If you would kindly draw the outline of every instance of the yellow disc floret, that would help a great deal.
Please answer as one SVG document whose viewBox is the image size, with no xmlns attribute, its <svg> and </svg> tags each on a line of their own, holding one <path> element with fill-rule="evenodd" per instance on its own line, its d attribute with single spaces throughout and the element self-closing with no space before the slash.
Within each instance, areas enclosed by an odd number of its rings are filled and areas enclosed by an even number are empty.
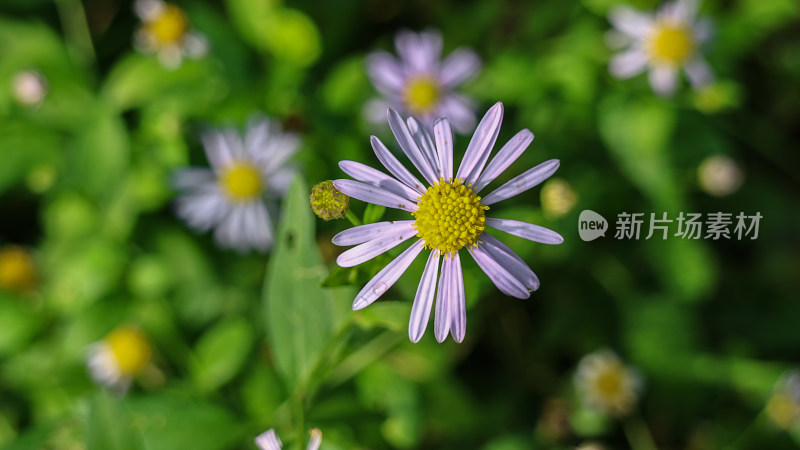
<svg viewBox="0 0 800 450">
<path fill-rule="evenodd" d="M 647 41 L 647 49 L 651 59 L 656 63 L 665 64 L 676 66 L 683 65 L 689 58 L 696 48 L 696 44 L 691 31 L 685 25 L 667 24 L 656 24 Z"/>
<path fill-rule="evenodd" d="M 20 293 L 32 289 L 36 283 L 36 272 L 32 257 L 29 252 L 21 247 L 12 245 L 0 248 L 0 290 L 6 290 Z"/>
<path fill-rule="evenodd" d="M 177 45 L 184 37 L 188 29 L 188 21 L 182 10 L 176 6 L 171 4 L 165 4 L 160 14 L 151 21 L 145 24 L 145 28 L 152 38 L 155 43 L 160 46 Z"/>
<path fill-rule="evenodd" d="M 220 176 L 219 181 L 222 189 L 227 195 L 230 200 L 236 202 L 245 202 L 260 196 L 262 189 L 262 183 L 261 176 L 258 169 L 248 162 L 235 162 L 228 167 L 224 168 Z"/>
<path fill-rule="evenodd" d="M 485 215 L 484 211 L 490 208 L 480 203 L 480 197 L 476 195 L 470 187 L 465 186 L 459 178 L 450 183 L 442 179 L 426 190 L 418 204 L 418 209 L 413 213 L 418 237 L 422 238 L 427 248 L 445 253 L 454 253 L 466 246 L 476 245 L 485 228 Z"/>
<path fill-rule="evenodd" d="M 613 364 L 597 375 L 596 382 L 596 389 L 599 396 L 607 399 L 612 402 L 623 393 L 623 379 L 625 376 L 625 368 L 620 364 Z"/>
<path fill-rule="evenodd" d="M 129 376 L 139 374 L 150 362 L 152 353 L 150 345 L 145 336 L 139 331 L 132 327 L 122 327 L 115 330 L 105 338 L 105 342 L 110 349 L 117 364 L 117 368 L 121 374 Z"/>
<path fill-rule="evenodd" d="M 405 99 L 408 110 L 414 114 L 423 114 L 431 112 L 437 104 L 440 96 L 438 83 L 432 77 L 426 76 L 417 76 L 409 79 L 406 85 L 405 95 Z"/>
</svg>

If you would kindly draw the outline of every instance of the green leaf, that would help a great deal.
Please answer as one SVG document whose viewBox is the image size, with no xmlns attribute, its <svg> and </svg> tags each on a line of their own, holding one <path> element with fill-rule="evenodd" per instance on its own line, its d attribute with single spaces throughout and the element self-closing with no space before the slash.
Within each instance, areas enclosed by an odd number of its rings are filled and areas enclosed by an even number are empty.
<svg viewBox="0 0 800 450">
<path fill-rule="evenodd" d="M 343 309 L 347 309 L 353 297 L 349 290 L 331 290 L 322 288 L 321 283 L 327 272 L 315 243 L 314 228 L 314 216 L 308 205 L 307 195 L 308 187 L 298 176 L 293 182 L 286 197 L 283 217 L 278 230 L 277 239 L 266 278 L 263 301 L 266 325 L 270 342 L 278 369 L 289 385 L 294 385 L 309 374 L 310 370 L 337 327 Z"/>
<path fill-rule="evenodd" d="M 404 301 L 380 301 L 356 313 L 356 322 L 358 326 L 367 329 L 378 327 L 386 328 L 393 331 L 402 332 L 407 329 L 412 302 Z"/>
<path fill-rule="evenodd" d="M 218 450 L 229 449 L 243 438 L 242 426 L 224 409 L 212 404 L 166 395 L 152 396 L 125 400 L 131 414 L 133 423 L 137 425 L 147 450 L 170 450 L 181 449 L 204 450 Z"/>
<path fill-rule="evenodd" d="M 16 298 L 0 293 L 0 356 L 12 354 L 17 352 L 27 344 L 41 328 L 44 318 L 41 313 L 27 304 L 20 302 Z"/>
<path fill-rule="evenodd" d="M 132 450 L 144 448 L 139 437 L 131 426 L 131 422 L 119 401 L 113 398 L 104 391 L 99 391 L 95 396 L 92 401 L 88 425 L 87 450 Z"/>
<path fill-rule="evenodd" d="M 193 376 L 198 387 L 205 392 L 211 392 L 228 382 L 241 371 L 252 348 L 254 338 L 254 334 L 250 325 L 245 319 L 235 318 L 223 321 L 207 332 L 200 339 L 195 350 L 196 359 L 192 365 Z"/>
<path fill-rule="evenodd" d="M 601 103 L 598 117 L 600 134 L 621 170 L 658 208 L 673 211 L 679 210 L 681 202 L 677 185 L 670 163 L 671 159 L 666 149 L 674 126 L 675 112 L 656 100 L 645 101 L 628 99 L 618 96 L 608 98 Z"/>
<path fill-rule="evenodd" d="M 95 199 L 104 200 L 116 192 L 126 179 L 125 174 L 128 165 L 129 155 L 129 138 L 125 125 L 120 117 L 113 114 L 108 111 L 100 111 L 78 134 L 69 153 L 68 166 L 65 171 L 70 183 L 81 187 L 84 192 L 90 195 Z"/>
<path fill-rule="evenodd" d="M 163 68 L 155 57 L 132 54 L 118 63 L 108 76 L 102 90 L 102 96 L 111 105 L 120 110 L 125 110 L 146 105 L 152 102 L 166 102 L 173 108 L 177 106 L 179 110 L 190 112 L 212 99 L 222 97 L 227 86 L 212 71 L 210 63 L 206 61 L 185 61 L 179 69 L 171 71 Z"/>
</svg>

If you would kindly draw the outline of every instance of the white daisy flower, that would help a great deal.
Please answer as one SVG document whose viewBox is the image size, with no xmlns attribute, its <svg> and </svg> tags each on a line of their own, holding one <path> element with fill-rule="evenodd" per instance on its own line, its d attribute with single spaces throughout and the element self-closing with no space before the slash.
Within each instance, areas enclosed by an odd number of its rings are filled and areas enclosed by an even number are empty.
<svg viewBox="0 0 800 450">
<path fill-rule="evenodd" d="M 123 394 L 127 391 L 133 378 L 143 372 L 150 364 L 152 357 L 152 350 L 149 342 L 144 334 L 134 327 L 126 326 L 116 329 L 101 341 L 90 345 L 87 364 L 91 376 L 94 381 L 116 392 Z"/>
<path fill-rule="evenodd" d="M 429 30 L 418 34 L 408 31 L 401 31 L 396 35 L 395 44 L 399 59 L 384 51 L 372 52 L 367 59 L 367 72 L 372 83 L 385 99 L 371 101 L 367 106 L 367 116 L 377 122 L 382 122 L 387 107 L 391 107 L 422 120 L 429 130 L 436 118 L 447 118 L 458 132 L 465 133 L 472 131 L 475 123 L 475 107 L 472 100 L 453 91 L 462 83 L 476 76 L 480 70 L 481 62 L 477 55 L 469 49 L 459 48 L 442 60 L 442 37 L 440 32 Z"/>
<path fill-rule="evenodd" d="M 614 352 L 606 349 L 584 356 L 580 361 L 574 379 L 576 387 L 584 403 L 591 407 L 616 416 L 623 416 L 631 412 L 637 401 L 637 398 L 642 386 L 641 378 L 637 371 L 625 365 Z"/>
<path fill-rule="evenodd" d="M 711 36 L 711 23 L 707 20 L 697 20 L 696 15 L 699 6 L 697 0 L 678 0 L 666 3 L 654 14 L 642 13 L 625 6 L 612 9 L 608 19 L 621 34 L 620 43 L 627 44 L 629 48 L 613 57 L 609 65 L 610 72 L 617 78 L 626 79 L 639 74 L 649 67 L 649 79 L 652 89 L 659 95 L 668 96 L 673 94 L 677 87 L 680 69 L 686 72 L 689 82 L 696 88 L 702 87 L 713 80 L 712 72 L 700 52 L 702 45 L 709 41 Z"/>
<path fill-rule="evenodd" d="M 417 240 L 398 257 L 377 274 L 357 295 L 353 305 L 354 310 L 365 308 L 386 292 L 425 248 L 431 251 L 413 304 L 409 326 L 409 339 L 418 343 L 425 331 L 436 295 L 435 338 L 442 343 L 450 332 L 458 343 L 464 339 L 466 328 L 465 292 L 459 250 L 466 248 L 475 261 L 501 291 L 508 295 L 524 299 L 540 286 L 538 278 L 520 257 L 485 230 L 487 226 L 533 241 L 548 244 L 558 244 L 564 241 L 558 233 L 536 225 L 509 219 L 484 217 L 489 206 L 522 193 L 542 182 L 553 174 L 559 166 L 559 160 L 547 161 L 512 179 L 482 198 L 478 194 L 518 158 L 535 137 L 528 129 L 522 130 L 508 142 L 488 164 L 489 157 L 498 135 L 503 115 L 502 103 L 496 103 L 485 115 L 476 129 L 455 176 L 453 172 L 453 137 L 448 119 L 436 120 L 432 138 L 416 119 L 408 118 L 407 125 L 395 110 L 388 111 L 389 124 L 400 146 L 427 182 L 428 188 L 402 165 L 377 137 L 371 136 L 372 146 L 378 158 L 392 176 L 355 161 L 340 161 L 340 169 L 357 180 L 334 180 L 334 186 L 345 195 L 367 202 L 410 212 L 415 219 L 362 225 L 346 230 L 334 236 L 333 243 L 340 246 L 357 245 L 338 256 L 337 263 L 347 268 L 362 263 L 416 236 Z M 440 261 L 442 268 L 437 292 Z"/>
<path fill-rule="evenodd" d="M 255 442 L 260 450 L 282 450 L 282 443 L 273 428 L 256 437 Z M 320 430 L 315 428 L 315 429 L 310 430 L 311 437 L 306 450 L 318 450 L 321 444 L 322 438 L 322 434 Z"/>
<path fill-rule="evenodd" d="M 175 179 L 175 187 L 186 194 L 177 201 L 177 214 L 192 227 L 202 232 L 215 228 L 215 238 L 220 246 L 243 252 L 253 249 L 264 252 L 270 249 L 274 239 L 270 214 L 263 200 L 265 196 L 274 198 L 283 197 L 296 171 L 285 164 L 298 149 L 299 139 L 295 134 L 282 132 L 278 124 L 262 118 L 251 121 L 243 140 L 234 129 L 207 132 L 203 137 L 203 143 L 212 170 L 197 168 L 185 169 L 177 173 Z"/>
<path fill-rule="evenodd" d="M 158 0 L 137 0 L 134 6 L 135 12 L 142 22 L 134 37 L 134 44 L 139 51 L 149 54 L 156 53 L 164 68 L 173 69 L 179 67 L 184 56 L 192 58 L 200 57 L 206 54 L 208 45 L 205 36 L 191 30 L 189 21 L 184 12 L 178 6 Z"/>
</svg>

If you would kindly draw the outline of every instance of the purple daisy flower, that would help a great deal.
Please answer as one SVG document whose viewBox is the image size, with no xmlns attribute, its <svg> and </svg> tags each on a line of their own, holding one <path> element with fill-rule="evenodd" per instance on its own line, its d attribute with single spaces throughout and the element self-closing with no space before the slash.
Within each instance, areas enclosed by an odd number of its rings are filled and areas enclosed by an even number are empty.
<svg viewBox="0 0 800 450">
<path fill-rule="evenodd" d="M 477 55 L 469 49 L 459 48 L 442 60 L 442 37 L 440 32 L 429 30 L 418 34 L 408 31 L 401 31 L 396 35 L 395 44 L 399 59 L 384 51 L 372 52 L 367 59 L 367 73 L 372 83 L 384 98 L 371 101 L 367 106 L 367 116 L 377 122 L 382 122 L 387 107 L 392 107 L 402 112 L 420 118 L 429 130 L 436 118 L 447 117 L 458 132 L 465 133 L 472 131 L 475 123 L 475 108 L 472 100 L 454 92 L 458 86 L 477 75 L 480 70 L 481 62 Z"/>
<path fill-rule="evenodd" d="M 379 160 L 392 176 L 355 161 L 340 161 L 340 168 L 356 180 L 336 179 L 333 185 L 344 194 L 366 202 L 411 212 L 413 220 L 374 223 L 351 228 L 334 236 L 333 243 L 340 246 L 357 245 L 338 256 L 337 262 L 340 266 L 351 267 L 373 258 L 416 236 L 417 240 L 399 256 L 378 273 L 356 296 L 352 309 L 359 310 L 371 304 L 391 287 L 424 249 L 431 251 L 416 294 L 409 323 L 409 339 L 417 343 L 425 332 L 436 295 L 434 332 L 437 340 L 442 343 L 450 332 L 458 343 L 464 339 L 466 328 L 466 310 L 463 277 L 459 250 L 466 248 L 478 265 L 504 294 L 523 299 L 539 287 L 539 279 L 518 255 L 485 230 L 487 226 L 533 241 L 548 244 L 560 244 L 564 240 L 558 233 L 543 227 L 515 220 L 485 217 L 485 212 L 492 205 L 528 190 L 544 181 L 558 169 L 559 160 L 549 160 L 508 181 L 484 197 L 477 195 L 518 158 L 535 137 L 528 129 L 522 130 L 504 145 L 490 163 L 489 157 L 498 135 L 503 115 L 503 105 L 497 102 L 485 115 L 475 131 L 455 176 L 453 172 L 453 136 L 448 119 L 438 119 L 433 126 L 433 137 L 411 116 L 405 123 L 396 111 L 388 109 L 389 124 L 400 146 L 427 183 L 427 188 L 401 164 L 377 137 L 371 136 L 371 144 Z"/>
</svg>

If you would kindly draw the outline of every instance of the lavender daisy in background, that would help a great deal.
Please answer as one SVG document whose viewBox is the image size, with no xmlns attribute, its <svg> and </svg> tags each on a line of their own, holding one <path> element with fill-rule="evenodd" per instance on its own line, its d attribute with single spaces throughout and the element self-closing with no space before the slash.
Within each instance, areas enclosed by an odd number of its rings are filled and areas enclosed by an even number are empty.
<svg viewBox="0 0 800 450">
<path fill-rule="evenodd" d="M 148 54 L 155 53 L 164 67 L 170 69 L 179 67 L 184 57 L 196 58 L 204 55 L 207 51 L 207 42 L 204 36 L 191 30 L 189 21 L 184 12 L 176 5 L 158 0 L 136 0 L 134 10 L 142 22 L 134 37 L 134 44 L 140 52 Z"/>
<path fill-rule="evenodd" d="M 260 450 L 282 450 L 282 443 L 273 428 L 256 437 L 255 442 Z M 321 444 L 322 438 L 322 434 L 320 430 L 315 428 L 315 429 L 310 430 L 311 437 L 306 450 L 318 450 Z"/>
<path fill-rule="evenodd" d="M 624 6 L 613 9 L 608 17 L 618 32 L 610 36 L 611 45 L 618 44 L 629 47 L 611 59 L 609 66 L 610 72 L 617 78 L 626 79 L 639 74 L 649 67 L 649 80 L 652 88 L 658 95 L 667 96 L 676 92 L 680 70 L 684 70 L 689 81 L 695 88 L 700 88 L 714 79 L 710 69 L 699 50 L 711 38 L 711 23 L 707 20 L 696 20 L 698 6 L 697 0 L 677 0 L 665 3 L 655 14 L 643 13 Z"/>
<path fill-rule="evenodd" d="M 215 228 L 215 238 L 220 246 L 243 252 L 253 249 L 263 252 L 269 250 L 273 242 L 273 230 L 270 214 L 264 202 L 264 197 L 273 198 L 283 197 L 294 174 L 294 169 L 285 164 L 298 149 L 299 140 L 296 135 L 282 132 L 278 124 L 263 118 L 251 120 L 243 139 L 232 129 L 207 132 L 203 137 L 205 151 L 212 169 L 192 168 L 179 171 L 175 177 L 175 187 L 185 194 L 177 201 L 177 214 L 192 227 L 202 232 Z"/>
<path fill-rule="evenodd" d="M 337 263 L 347 268 L 365 262 L 416 236 L 417 240 L 398 257 L 378 273 L 356 296 L 352 309 L 359 310 L 373 303 L 394 284 L 424 248 L 431 251 L 416 294 L 409 323 L 409 339 L 417 343 L 425 332 L 435 296 L 436 304 L 434 331 L 437 340 L 442 343 L 450 332 L 458 343 L 464 339 L 466 328 L 466 312 L 463 276 L 459 250 L 466 248 L 475 261 L 501 291 L 508 295 L 524 299 L 540 286 L 538 278 L 520 257 L 485 230 L 487 226 L 533 241 L 548 244 L 558 244 L 564 241 L 558 233 L 536 225 L 509 219 L 488 218 L 484 215 L 490 206 L 526 191 L 550 177 L 560 165 L 558 160 L 547 161 L 512 179 L 482 198 L 478 194 L 518 158 L 535 137 L 527 128 L 516 134 L 486 166 L 498 135 L 503 115 L 503 105 L 497 102 L 485 115 L 475 131 L 455 176 L 453 164 L 453 137 L 448 119 L 436 120 L 431 137 L 414 117 L 404 122 L 397 112 L 390 109 L 388 113 L 389 124 L 400 146 L 427 183 L 428 188 L 403 166 L 377 137 L 371 136 L 371 144 L 379 160 L 392 176 L 355 161 L 341 161 L 339 167 L 356 180 L 334 180 L 334 186 L 345 195 L 367 202 L 410 212 L 415 219 L 391 222 L 382 222 L 353 227 L 334 236 L 333 243 L 340 246 L 357 245 L 338 256 Z"/>
<path fill-rule="evenodd" d="M 382 122 L 388 106 L 420 119 L 429 129 L 437 118 L 447 118 L 455 129 L 461 133 L 472 132 L 475 122 L 474 106 L 472 100 L 453 91 L 460 85 L 478 74 L 481 66 L 480 59 L 473 51 L 463 48 L 456 49 L 442 61 L 442 37 L 440 32 L 429 30 L 418 34 L 408 31 L 401 31 L 396 35 L 395 44 L 399 59 L 384 51 L 372 52 L 367 59 L 367 73 L 373 85 L 384 98 L 371 101 L 367 106 L 367 116 L 376 122 Z"/>
</svg>

